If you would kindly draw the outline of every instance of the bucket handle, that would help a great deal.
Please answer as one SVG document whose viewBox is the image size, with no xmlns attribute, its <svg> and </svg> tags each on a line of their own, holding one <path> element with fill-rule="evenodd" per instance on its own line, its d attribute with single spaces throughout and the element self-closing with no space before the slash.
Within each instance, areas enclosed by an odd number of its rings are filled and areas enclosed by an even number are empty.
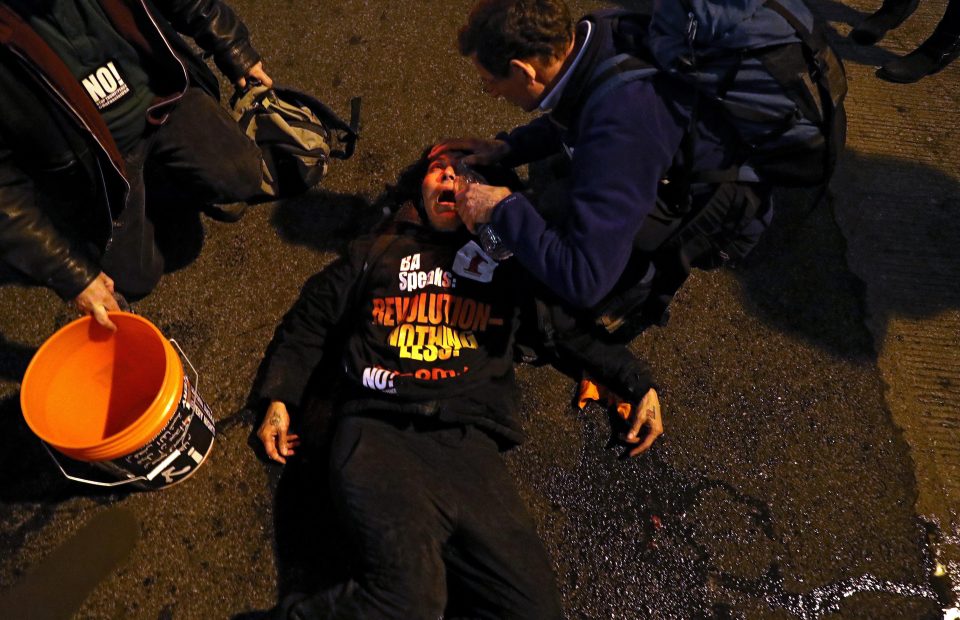
<svg viewBox="0 0 960 620">
<path fill-rule="evenodd" d="M 118 481 L 108 482 L 97 481 L 79 477 L 73 476 L 67 473 L 60 461 L 50 448 L 47 443 L 42 440 L 40 442 L 63 475 L 71 481 L 80 482 L 92 485 L 104 487 L 115 487 L 146 479 L 142 476 L 136 477 Z"/>
<path fill-rule="evenodd" d="M 199 394 L 199 374 L 183 350 L 175 339 L 170 339 L 170 341 L 176 348 L 180 355 L 187 363 L 194 375 L 193 390 L 189 397 L 189 401 L 192 409 L 195 409 L 196 403 L 196 398 Z"/>
</svg>

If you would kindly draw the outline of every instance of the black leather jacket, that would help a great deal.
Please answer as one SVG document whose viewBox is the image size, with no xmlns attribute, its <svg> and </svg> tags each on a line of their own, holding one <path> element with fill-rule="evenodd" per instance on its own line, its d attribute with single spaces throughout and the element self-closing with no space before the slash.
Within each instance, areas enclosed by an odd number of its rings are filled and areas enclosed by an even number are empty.
<svg viewBox="0 0 960 620">
<path fill-rule="evenodd" d="M 76 80 L 48 45 L 5 3 L 0 1 L 0 128 L 0 259 L 28 278 L 50 288 L 67 300 L 79 294 L 101 271 L 97 261 L 110 240 L 113 222 L 122 210 L 129 189 L 123 159 L 101 115 Z M 243 76 L 261 58 L 250 43 L 247 29 L 231 9 L 218 0 L 98 0 L 117 31 L 132 44 L 142 59 L 157 97 L 148 110 L 148 121 L 160 125 L 190 84 L 199 87 L 219 98 L 218 81 L 178 33 L 186 34 L 214 58 L 216 65 L 231 81 Z"/>
</svg>

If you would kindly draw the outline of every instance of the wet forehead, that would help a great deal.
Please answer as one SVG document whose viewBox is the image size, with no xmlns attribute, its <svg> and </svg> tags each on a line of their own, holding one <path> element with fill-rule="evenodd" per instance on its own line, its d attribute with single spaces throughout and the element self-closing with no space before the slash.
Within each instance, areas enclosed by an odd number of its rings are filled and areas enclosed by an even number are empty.
<svg viewBox="0 0 960 620">
<path fill-rule="evenodd" d="M 456 164 L 456 158 L 451 154 L 447 153 L 443 153 L 430 160 L 429 167 L 431 168 L 453 166 Z"/>
</svg>

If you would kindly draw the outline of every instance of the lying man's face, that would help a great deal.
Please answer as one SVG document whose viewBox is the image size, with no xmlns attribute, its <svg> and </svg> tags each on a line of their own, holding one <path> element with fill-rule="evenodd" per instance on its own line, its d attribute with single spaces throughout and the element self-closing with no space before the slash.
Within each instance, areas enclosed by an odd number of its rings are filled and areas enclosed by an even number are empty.
<svg viewBox="0 0 960 620">
<path fill-rule="evenodd" d="M 455 182 L 456 176 L 455 167 L 456 161 L 448 155 L 444 154 L 431 161 L 422 182 L 422 197 L 424 210 L 432 227 L 438 231 L 447 232 L 456 230 L 463 224 L 456 210 L 455 199 Z"/>
</svg>

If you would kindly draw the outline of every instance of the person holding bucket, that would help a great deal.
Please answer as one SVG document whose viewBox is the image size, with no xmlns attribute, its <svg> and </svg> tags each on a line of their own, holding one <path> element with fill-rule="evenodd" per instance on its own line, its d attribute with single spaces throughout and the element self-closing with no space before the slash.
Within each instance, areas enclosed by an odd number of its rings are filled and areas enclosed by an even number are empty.
<svg viewBox="0 0 960 620">
<path fill-rule="evenodd" d="M 307 282 L 300 297 L 276 331 L 257 393 L 271 403 L 257 433 L 269 457 L 282 464 L 299 449 L 300 437 L 292 432 L 290 408 L 302 402 L 310 379 L 333 339 L 337 339 L 346 386 L 339 391 L 330 458 L 331 490 L 339 515 L 356 546 L 359 572 L 343 586 L 308 594 L 290 594 L 274 611 L 275 618 L 382 617 L 386 618 L 441 617 L 447 605 L 446 574 L 454 575 L 466 585 L 464 599 L 456 602 L 472 617 L 561 618 L 560 600 L 550 563 L 530 517 L 499 454 L 522 440 L 513 370 L 514 345 L 523 303 L 532 297 L 517 260 L 494 261 L 463 226 L 454 205 L 455 158 L 448 154 L 431 159 L 425 157 L 405 171 L 391 193 L 400 208 L 386 231 L 353 243 L 347 255 Z M 635 454 L 647 449 L 662 432 L 660 408 L 648 366 L 623 348 L 584 337 L 556 344 L 556 353 L 579 363 L 634 404 L 624 439 Z M 485 177 L 508 183 L 503 169 L 483 171 Z"/>
<path fill-rule="evenodd" d="M 0 258 L 12 277 L 48 287 L 105 326 L 114 328 L 106 312 L 119 309 L 115 293 L 135 298 L 148 294 L 160 279 L 164 266 L 144 204 L 154 188 L 145 186 L 145 173 L 160 171 L 167 180 L 202 203 L 210 216 L 228 220 L 237 218 L 243 205 L 212 206 L 254 199 L 260 190 L 262 160 L 259 149 L 218 104 L 219 84 L 214 75 L 177 32 L 189 33 L 231 81 L 242 87 L 250 77 L 272 85 L 243 23 L 221 0 L 126 2 L 119 0 L 5 0 L 0 3 L 0 187 Z"/>
</svg>

